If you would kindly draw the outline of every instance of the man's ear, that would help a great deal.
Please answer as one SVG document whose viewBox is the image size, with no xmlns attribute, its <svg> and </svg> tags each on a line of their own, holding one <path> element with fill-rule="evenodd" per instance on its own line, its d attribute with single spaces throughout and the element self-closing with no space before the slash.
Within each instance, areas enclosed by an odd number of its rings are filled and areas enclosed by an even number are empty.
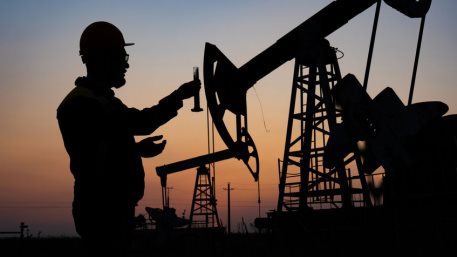
<svg viewBox="0 0 457 257">
<path fill-rule="evenodd" d="M 79 51 L 79 53 L 81 57 L 83 63 L 85 64 L 87 61 L 87 57 L 81 52 L 83 51 Z"/>
</svg>

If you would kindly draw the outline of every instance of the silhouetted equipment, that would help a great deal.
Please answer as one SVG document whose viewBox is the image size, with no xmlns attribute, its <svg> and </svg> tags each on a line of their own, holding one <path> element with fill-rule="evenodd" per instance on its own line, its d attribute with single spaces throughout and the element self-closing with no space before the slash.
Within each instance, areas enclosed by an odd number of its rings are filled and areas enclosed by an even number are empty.
<svg viewBox="0 0 457 257">
<path fill-rule="evenodd" d="M 448 110 L 448 106 L 441 102 L 429 102 L 417 103 L 405 106 L 391 88 L 387 88 L 372 99 L 368 96 L 354 76 L 349 74 L 334 89 L 334 95 L 336 103 L 342 110 L 343 122 L 341 126 L 341 134 L 331 136 L 325 150 L 328 157 L 325 164 L 332 167 L 332 158 L 336 155 L 344 155 L 348 153 L 337 149 L 348 149 L 349 144 L 357 142 L 363 142 L 359 148 L 355 150 L 361 157 L 359 168 L 366 174 L 371 174 L 381 166 L 385 169 L 385 174 L 380 189 L 383 196 L 383 203 L 385 207 L 408 212 L 404 208 L 432 208 L 438 214 L 443 212 L 449 204 L 456 201 L 457 187 L 450 185 L 457 183 L 457 161 L 456 129 L 457 120 L 455 115 L 442 117 Z M 373 194 L 379 194 L 374 187 Z M 430 215 L 424 222 L 431 219 Z"/>
<path fill-rule="evenodd" d="M 280 178 L 277 210 L 281 210 L 283 206 L 289 211 L 305 210 L 309 208 L 320 207 L 327 204 L 340 204 L 345 208 L 353 205 L 353 195 L 361 195 L 360 199 L 370 206 L 366 185 L 365 176 L 353 177 L 350 171 L 346 166 L 353 161 L 354 157 L 344 160 L 344 155 L 336 158 L 334 167 L 324 167 L 325 145 L 330 135 L 337 132 L 340 125 L 337 121 L 342 116 L 334 107 L 331 95 L 331 91 L 335 84 L 342 80 L 336 56 L 336 50 L 330 47 L 328 41 L 324 40 L 320 43 L 305 47 L 311 54 L 304 54 L 296 58 L 290 105 L 285 147 Z M 361 183 L 351 183 L 357 179 Z M 355 184 L 361 185 L 356 188 Z"/>
<path fill-rule="evenodd" d="M 377 0 L 336 0 L 278 40 L 271 46 L 238 68 L 214 44 L 206 43 L 204 61 L 204 84 L 207 104 L 215 126 L 228 149 L 156 168 L 164 186 L 167 174 L 234 157 L 243 160 L 257 181 L 259 172 L 258 152 L 248 130 L 246 92 L 259 80 L 289 60 L 295 60 L 292 90 L 282 167 L 280 171 L 278 205 L 275 211 L 268 213 L 268 218 L 260 218 L 254 223 L 260 227 L 298 239 L 295 232 L 299 232 L 312 242 L 316 242 L 315 235 L 324 237 L 321 242 L 332 240 L 342 244 L 351 244 L 354 236 L 360 244 L 386 240 L 390 243 L 399 244 L 397 237 L 408 237 L 404 242 L 411 244 L 424 241 L 424 236 L 433 233 L 437 227 L 457 229 L 456 215 L 457 187 L 457 115 L 442 116 L 449 110 L 446 104 L 439 102 L 411 103 L 425 16 L 432 0 L 384 0 L 388 4 L 411 18 L 422 18 L 408 106 L 404 105 L 392 89 L 388 87 L 372 99 L 366 91 L 377 20 L 381 2 Z M 377 7 L 364 83 L 363 87 L 353 74 L 341 75 L 336 55 L 337 49 L 332 47 L 325 38 L 375 3 Z M 225 124 L 235 124 L 231 131 Z M 382 178 L 375 183 L 373 176 Z M 385 173 L 377 172 L 381 166 Z M 227 122 L 232 116 L 234 123 Z M 443 237 L 449 236 L 445 229 Z"/>
<path fill-rule="evenodd" d="M 422 0 L 418 1 L 414 0 L 384 0 L 388 5 L 395 9 L 411 18 L 420 18 L 424 17 L 427 13 L 431 5 L 432 0 Z"/>
<path fill-rule="evenodd" d="M 190 221 L 189 227 L 198 228 L 218 228 L 222 227 L 219 218 L 216 206 L 216 200 L 214 192 L 214 188 L 211 181 L 209 171 L 203 164 L 197 170 L 197 175 L 193 195 L 190 217 L 189 219 Z"/>
<path fill-rule="evenodd" d="M 220 136 L 230 151 L 246 143 L 241 135 L 248 133 L 246 92 L 259 80 L 289 60 L 295 59 L 295 64 L 284 155 L 280 179 L 277 210 L 269 214 L 269 219 L 259 219 L 258 224 L 279 231 L 295 230 L 301 232 L 312 229 L 355 226 L 363 231 L 372 225 L 379 226 L 380 230 L 407 229 L 411 226 L 422 227 L 424 232 L 432 229 L 430 221 L 443 217 L 446 221 L 456 212 L 447 206 L 457 199 L 457 166 L 456 115 L 443 117 L 448 107 L 442 102 L 411 103 L 425 17 L 432 0 L 385 0 L 387 4 L 412 18 L 421 18 L 421 23 L 408 105 L 404 105 L 392 89 L 388 87 L 372 99 L 366 92 L 380 1 L 337 0 L 327 6 L 240 67 L 236 67 L 215 45 L 206 42 L 204 62 L 204 84 L 208 107 Z M 353 75 L 341 76 L 336 56 L 336 49 L 331 47 L 325 38 L 356 16 L 374 4 L 377 3 L 377 8 L 365 78 L 363 87 Z M 378 189 L 374 186 L 373 177 L 379 175 L 376 171 L 381 165 L 386 174 Z M 380 209 L 372 204 L 372 197 L 378 205 L 382 193 L 385 208 Z M 384 219 L 378 225 L 373 222 L 378 218 Z M 225 124 L 236 124 L 230 130 Z M 234 116 L 234 122 L 227 121 Z M 408 216 L 416 217 L 407 221 Z"/>
<path fill-rule="evenodd" d="M 216 208 L 216 200 L 213 186 L 211 182 L 209 171 L 204 165 L 207 164 L 230 158 L 232 158 L 231 152 L 229 149 L 211 154 L 205 155 L 190 159 L 162 166 L 156 168 L 157 175 L 161 178 L 162 192 L 162 197 L 164 209 L 169 207 L 167 204 L 168 193 L 166 189 L 167 181 L 167 175 L 177 172 L 197 167 L 197 171 L 191 209 L 189 226 L 198 227 L 221 227 Z"/>
<path fill-rule="evenodd" d="M 278 212 L 284 207 L 291 210 L 305 209 L 308 201 L 313 197 L 317 199 L 336 200 L 334 195 L 340 195 L 340 201 L 346 206 L 350 206 L 350 195 L 354 192 L 362 193 L 364 189 L 358 190 L 349 190 L 345 164 L 342 159 L 337 168 L 330 171 L 317 171 L 317 167 L 322 165 L 318 163 L 312 164 L 311 161 L 322 162 L 322 153 L 317 152 L 323 149 L 324 141 L 320 147 L 316 145 L 320 139 L 315 138 L 313 148 L 311 148 L 313 132 L 310 128 L 315 127 L 314 132 L 322 132 L 325 139 L 337 125 L 337 115 L 334 109 L 330 93 L 330 83 L 336 83 L 341 76 L 338 72 L 330 69 L 338 69 L 335 54 L 324 38 L 342 26 L 354 17 L 374 4 L 377 1 L 345 1 L 341 0 L 333 2 L 284 36 L 274 44 L 239 68 L 238 68 L 214 45 L 206 42 L 204 62 L 204 82 L 208 106 L 219 134 L 229 149 L 234 149 L 240 145 L 247 144 L 243 140 L 243 133 L 248 134 L 247 116 L 246 93 L 257 81 L 291 59 L 296 58 L 294 82 L 301 84 L 293 87 L 289 117 L 283 168 L 280 181 L 280 190 L 278 202 Z M 315 109 L 310 103 L 307 107 L 309 114 L 303 108 L 303 101 L 300 113 L 294 113 L 295 94 L 298 87 L 301 91 L 301 99 L 311 90 L 317 93 L 309 93 L 309 101 L 321 100 Z M 235 115 L 235 131 L 230 133 L 225 124 L 224 118 L 228 110 Z M 292 140 L 291 135 L 293 119 L 300 120 L 302 132 Z M 308 67 L 310 74 L 299 74 L 304 68 L 302 64 Z M 287 170 L 290 165 L 296 166 L 300 170 L 293 172 Z M 314 121 L 314 112 L 321 113 L 322 117 Z M 301 146 L 300 150 L 290 150 L 295 145 Z M 291 156 L 298 157 L 298 161 L 292 160 Z M 308 88 L 300 89 L 306 84 L 310 84 Z M 323 181 L 325 190 L 320 189 Z M 323 132 L 321 126 L 328 126 Z M 316 88 L 321 83 L 322 88 Z M 328 71 L 326 65 L 330 65 Z M 286 186 L 289 192 L 285 192 Z M 313 152 L 314 156 L 309 155 Z M 232 135 L 236 136 L 235 140 Z"/>
<path fill-rule="evenodd" d="M 174 228 L 177 228 L 187 226 L 190 224 L 190 221 L 184 218 L 181 218 L 176 215 L 176 211 L 174 208 L 164 207 L 163 209 L 146 207 L 145 209 L 149 216 L 149 219 L 154 221 L 156 225 L 156 229 L 159 230 L 170 230 Z"/>
<path fill-rule="evenodd" d="M 209 170 L 205 166 L 204 164 L 210 163 L 218 158 L 223 158 L 230 152 L 227 150 L 214 155 L 204 156 L 185 161 L 159 167 L 156 168 L 157 174 L 161 177 L 162 189 L 163 211 L 159 209 L 149 209 L 148 213 L 161 219 L 163 224 L 168 224 L 168 228 L 177 227 L 176 225 L 170 226 L 170 217 L 175 221 L 175 209 L 169 207 L 167 187 L 167 175 L 176 172 L 192 168 L 197 162 L 200 165 L 197 169 L 197 171 L 192 201 L 190 217 L 187 224 L 189 228 L 220 228 L 221 226 L 216 206 L 217 205 L 214 191 L 214 187 L 210 178 Z M 178 219 L 174 222 L 182 225 L 184 221 Z M 212 158 L 216 155 L 216 159 Z M 173 215 L 170 216 L 171 211 Z"/>
<path fill-rule="evenodd" d="M 194 97 L 194 107 L 192 110 L 191 108 L 192 112 L 200 112 L 204 110 L 200 107 L 200 97 L 199 90 Z M 193 74 L 194 80 L 199 80 L 199 71 L 198 67 L 194 67 Z"/>
<path fill-rule="evenodd" d="M 334 166 L 331 160 L 332 156 L 346 154 L 335 148 L 341 148 L 348 149 L 348 146 L 343 146 L 343 140 L 348 144 L 352 141 L 353 145 L 357 141 L 361 141 L 365 142 L 365 147 L 361 153 L 363 156 L 363 169 L 365 173 L 371 174 L 381 165 L 387 170 L 394 170 L 394 161 L 401 160 L 405 163 L 410 164 L 415 161 L 405 146 L 409 140 L 416 135 L 428 124 L 438 121 L 448 110 L 447 105 L 441 102 L 430 102 L 418 103 L 407 106 L 405 106 L 391 88 L 386 88 L 372 100 L 368 95 L 354 76 L 349 74 L 334 89 L 334 96 L 337 104 L 343 111 L 344 121 L 341 128 L 344 131 L 339 135 L 345 135 L 345 138 L 335 135 L 335 140 L 341 140 L 337 143 L 331 141 L 327 146 L 328 159 L 327 166 Z"/>
<path fill-rule="evenodd" d="M 216 152 L 196 157 L 157 167 L 156 166 L 156 171 L 157 175 L 161 178 L 162 187 L 166 186 L 167 175 L 178 172 L 188 169 L 199 167 L 203 165 L 221 161 L 239 156 L 232 149 L 227 149 Z M 243 156 L 248 155 L 248 149 L 245 145 L 240 144 L 240 148 L 234 148 Z M 255 159 L 259 160 L 258 159 L 257 151 L 254 144 L 247 146 L 252 148 L 251 152 L 249 155 L 253 155 Z M 248 168 L 256 181 L 258 177 L 258 163 L 256 163 L 256 171 L 252 170 L 249 165 Z M 248 139 L 248 144 L 251 139 Z"/>
<path fill-rule="evenodd" d="M 242 134 L 244 127 L 247 131 L 247 115 L 246 92 L 259 80 L 286 62 L 301 55 L 311 54 L 304 50 L 307 46 L 311 47 L 342 26 L 355 16 L 368 8 L 377 1 L 373 0 L 365 1 L 341 0 L 333 2 L 326 7 L 281 38 L 274 44 L 253 58 L 238 69 L 215 45 L 206 42 L 204 61 L 204 81 L 207 103 L 215 125 L 221 137 L 229 149 L 234 149 L 236 145 L 243 143 Z M 224 116 L 228 110 L 235 115 L 236 125 L 234 133 L 230 133 L 224 122 Z"/>
<path fill-rule="evenodd" d="M 193 168 L 197 168 L 197 175 L 194 189 L 194 193 L 192 203 L 192 210 L 190 216 L 190 226 L 210 228 L 222 228 L 219 220 L 216 207 L 216 200 L 213 186 L 211 182 L 209 171 L 205 165 L 236 157 L 244 161 L 255 180 L 257 181 L 259 167 L 257 150 L 248 133 L 243 133 L 244 143 L 238 145 L 233 149 L 228 149 L 220 151 L 165 165 L 156 167 L 156 174 L 161 178 L 162 194 L 162 200 L 164 208 L 169 207 L 167 204 L 168 193 L 166 189 L 168 175 L 174 173 L 186 170 Z M 254 170 L 249 162 L 252 156 L 255 161 Z M 202 216 L 205 220 L 201 220 Z"/>
<path fill-rule="evenodd" d="M 24 222 L 21 222 L 19 226 L 19 231 L 0 231 L 0 235 L 19 235 L 21 239 L 25 238 L 26 236 L 27 238 L 30 236 L 29 233 L 29 227 L 27 224 L 26 226 Z"/>
</svg>

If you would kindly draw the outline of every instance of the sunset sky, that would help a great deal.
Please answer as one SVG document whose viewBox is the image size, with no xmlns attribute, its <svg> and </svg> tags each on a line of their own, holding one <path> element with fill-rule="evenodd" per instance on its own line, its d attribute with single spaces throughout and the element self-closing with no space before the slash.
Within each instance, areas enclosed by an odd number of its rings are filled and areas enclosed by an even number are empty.
<svg viewBox="0 0 457 257">
<path fill-rule="evenodd" d="M 45 1 L 5 0 L 0 3 L 0 231 L 18 230 L 19 223 L 23 221 L 30 226 L 30 232 L 36 235 L 40 230 L 43 235 L 75 235 L 71 213 L 71 205 L 73 194 L 73 178 L 69 170 L 69 160 L 63 145 L 56 118 L 56 109 L 63 98 L 74 86 L 75 78 L 85 74 L 85 69 L 78 55 L 79 37 L 86 26 L 93 22 L 102 20 L 111 22 L 121 29 L 127 41 L 136 44 L 127 48 L 130 58 L 126 86 L 116 91 L 116 95 L 128 106 L 142 108 L 153 105 L 184 82 L 192 80 L 192 67 L 199 66 L 202 73 L 205 41 L 217 45 L 238 68 L 332 1 L 304 0 L 164 1 L 76 1 Z M 248 93 L 249 129 L 259 151 L 261 163 L 261 215 L 276 207 L 278 178 L 277 159 L 282 158 L 294 63 L 290 61 L 258 82 Z M 457 113 L 457 86 L 453 76 L 457 76 L 457 0 L 438 0 L 433 2 L 427 17 L 413 102 L 430 101 L 441 101 L 449 105 L 449 114 Z M 420 21 L 408 18 L 382 3 L 381 12 L 368 90 L 372 98 L 388 85 L 393 88 L 406 105 Z M 207 153 L 206 104 L 203 90 L 200 95 L 205 112 L 191 113 L 192 101 L 187 101 L 176 118 L 159 129 L 153 135 L 164 135 L 168 145 L 159 157 L 144 160 L 146 187 L 145 195 L 136 212 L 145 214 L 144 207 L 161 207 L 160 183 L 154 167 Z M 236 231 L 242 216 L 249 225 L 257 215 L 257 185 L 240 161 L 228 160 L 217 164 L 216 190 L 220 217 L 225 225 L 227 214 L 227 195 L 223 188 L 231 181 L 232 217 L 232 231 Z M 329 37 L 330 44 L 345 53 L 339 62 L 343 75 L 353 72 L 361 82 L 364 74 L 375 7 L 373 6 Z M 171 206 L 176 208 L 179 216 L 185 211 L 189 215 L 196 170 L 188 170 L 169 176 Z M 216 151 L 227 148 L 217 139 Z M 109 215 L 108 210 L 99 216 Z"/>
</svg>

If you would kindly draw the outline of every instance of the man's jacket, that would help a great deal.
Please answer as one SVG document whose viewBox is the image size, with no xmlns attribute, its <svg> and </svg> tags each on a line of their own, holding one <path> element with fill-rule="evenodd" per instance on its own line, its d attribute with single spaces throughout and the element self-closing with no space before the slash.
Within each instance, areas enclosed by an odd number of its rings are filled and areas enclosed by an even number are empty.
<svg viewBox="0 0 457 257">
<path fill-rule="evenodd" d="M 177 115 L 177 110 L 182 107 L 182 101 L 173 94 L 161 100 L 158 105 L 140 110 L 129 108 L 114 96 L 114 92 L 110 89 L 100 89 L 85 77 L 80 77 L 75 82 L 76 86 L 66 97 L 58 107 L 57 116 L 65 147 L 70 157 L 70 169 L 75 179 L 74 194 L 74 206 L 100 204 L 105 203 L 135 205 L 143 197 L 144 189 L 144 171 L 140 154 L 136 146 L 134 135 L 146 135 L 151 133 L 169 120 Z"/>
</svg>

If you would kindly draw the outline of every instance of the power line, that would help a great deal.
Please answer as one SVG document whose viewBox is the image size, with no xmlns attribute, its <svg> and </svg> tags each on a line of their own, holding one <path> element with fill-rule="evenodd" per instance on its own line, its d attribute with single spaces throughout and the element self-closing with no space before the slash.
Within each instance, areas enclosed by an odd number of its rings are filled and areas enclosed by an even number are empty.
<svg viewBox="0 0 457 257">
<path fill-rule="evenodd" d="M 0 206 L 0 209 L 57 209 L 62 208 L 60 209 L 68 208 L 72 208 L 72 206 L 71 205 L 67 205 L 57 206 L 59 205 L 53 206 L 44 205 L 42 206 L 38 205 L 32 206 L 9 206 L 5 205 L 7 206 Z"/>
</svg>

